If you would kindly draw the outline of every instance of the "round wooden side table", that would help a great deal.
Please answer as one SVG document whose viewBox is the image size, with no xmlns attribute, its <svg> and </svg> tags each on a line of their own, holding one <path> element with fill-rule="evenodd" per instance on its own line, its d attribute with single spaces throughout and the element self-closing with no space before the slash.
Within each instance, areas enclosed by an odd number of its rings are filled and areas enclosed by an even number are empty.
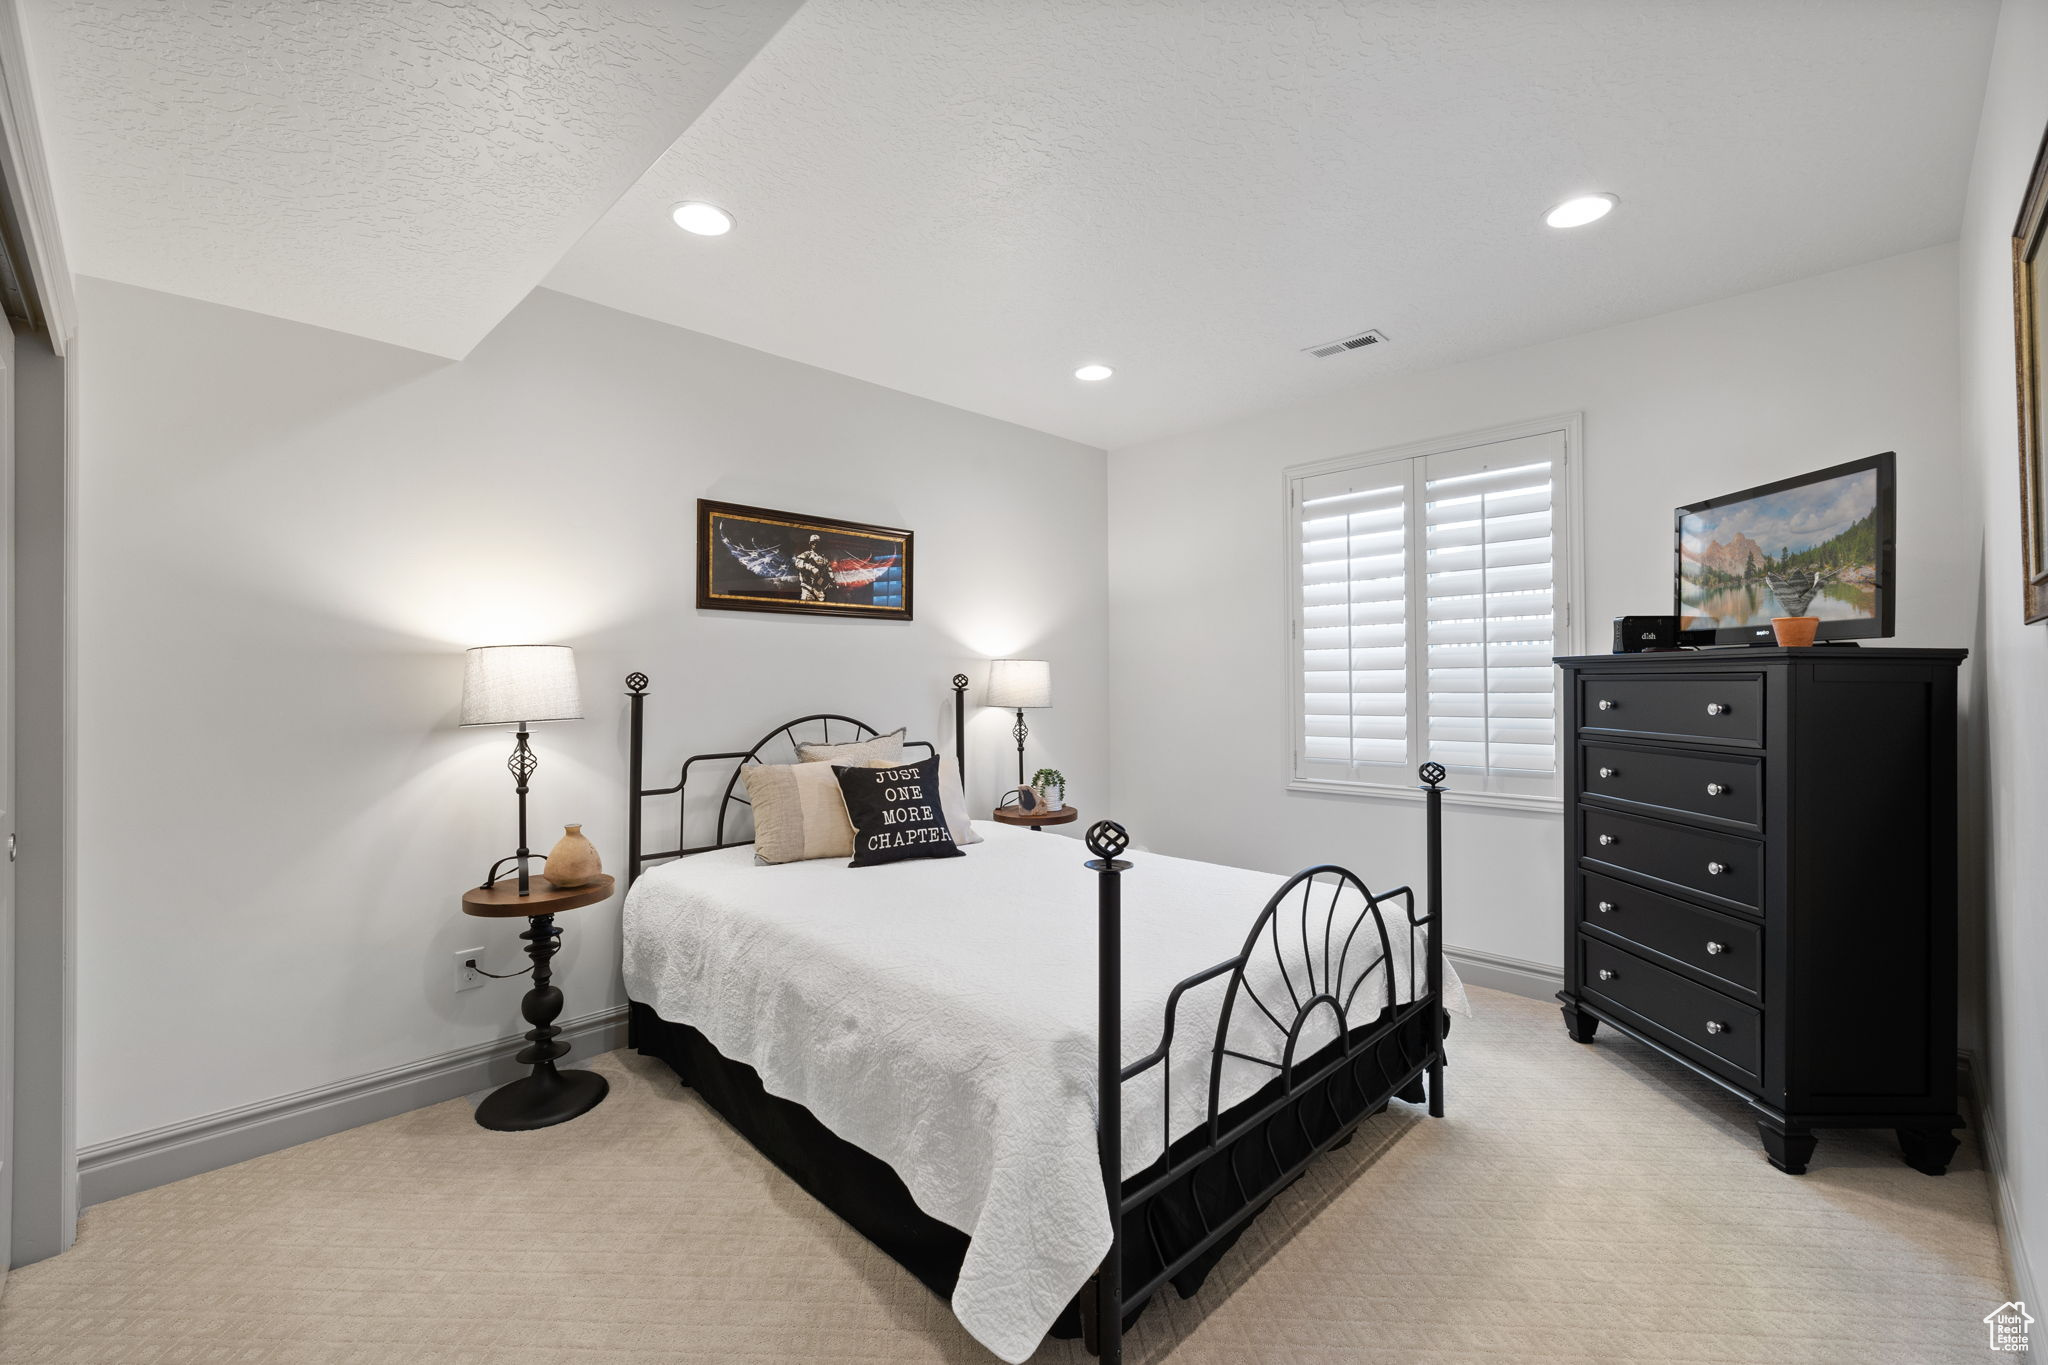
<svg viewBox="0 0 2048 1365">
<path fill-rule="evenodd" d="M 1047 826 L 1070 823 L 1078 818 L 1078 810 L 1071 806 L 1064 806 L 1060 811 L 1026 814 L 1009 807 L 998 808 L 993 813 L 993 818 L 998 822 L 1041 830 Z"/>
<path fill-rule="evenodd" d="M 553 919 L 556 912 L 600 903 L 612 895 L 615 879 L 607 873 L 591 885 L 560 889 L 542 877 L 530 877 L 530 893 L 522 897 L 512 881 L 467 890 L 462 897 L 462 910 L 469 915 L 494 918 L 527 917 L 530 927 L 519 936 L 527 941 L 533 984 L 522 1000 L 522 1016 L 534 1027 L 524 1035 L 528 1042 L 515 1059 L 534 1068 L 529 1075 L 499 1088 L 481 1102 L 476 1111 L 476 1122 L 490 1130 L 519 1131 L 542 1128 L 570 1120 L 594 1108 L 609 1092 L 605 1077 L 588 1070 L 557 1070 L 555 1062 L 571 1050 L 570 1044 L 557 1041 L 554 1022 L 563 1008 L 563 993 L 551 984 L 550 960 L 557 951 L 560 932 Z"/>
</svg>

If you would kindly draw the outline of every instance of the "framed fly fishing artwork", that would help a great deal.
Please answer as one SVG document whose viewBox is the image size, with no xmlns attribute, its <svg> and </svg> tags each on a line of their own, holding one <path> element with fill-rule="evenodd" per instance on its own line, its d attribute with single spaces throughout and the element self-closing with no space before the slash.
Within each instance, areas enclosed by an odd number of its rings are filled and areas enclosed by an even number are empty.
<svg viewBox="0 0 2048 1365">
<path fill-rule="evenodd" d="M 698 504 L 697 604 L 699 608 L 911 620 L 912 616 L 913 535 L 909 530 L 699 499 Z"/>
</svg>

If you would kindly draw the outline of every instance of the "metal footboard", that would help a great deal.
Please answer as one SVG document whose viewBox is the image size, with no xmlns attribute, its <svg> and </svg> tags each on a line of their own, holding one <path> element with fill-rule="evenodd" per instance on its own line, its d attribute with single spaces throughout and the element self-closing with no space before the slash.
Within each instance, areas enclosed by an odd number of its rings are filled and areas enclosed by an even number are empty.
<svg viewBox="0 0 2048 1365">
<path fill-rule="evenodd" d="M 1090 828 L 1086 840 L 1098 878 L 1099 987 L 1098 1155 L 1114 1238 L 1090 1292 L 1082 1295 L 1084 1337 L 1105 1365 L 1121 1361 L 1125 1304 L 1141 1303 L 1247 1223 L 1320 1154 L 1349 1140 L 1358 1124 L 1397 1096 L 1418 1100 L 1424 1079 L 1430 1116 L 1444 1114 L 1441 805 L 1445 769 L 1431 762 L 1420 769 L 1427 814 L 1427 914 L 1417 916 L 1415 894 L 1406 886 L 1376 895 L 1348 869 L 1325 864 L 1295 873 L 1264 905 L 1237 955 L 1182 980 L 1169 995 L 1159 1045 L 1141 1059 L 1123 1065 L 1121 1031 L 1121 881 L 1129 839 L 1123 827 L 1105 820 Z M 1174 1144 L 1170 1057 L 1180 1003 L 1188 992 L 1227 977 L 1210 1059 L 1206 1122 L 1198 1142 Z M 1162 1088 L 1161 1168 L 1130 1189 L 1123 1178 L 1123 1085 L 1157 1068 Z M 1200 1229 L 1194 1241 L 1170 1248 L 1163 1243 L 1150 1215 L 1157 1197 L 1184 1183 Z M 1261 1101 L 1225 1111 L 1221 1078 L 1228 1061 L 1272 1070 Z M 1138 1210 L 1156 1263 L 1140 1284 L 1126 1284 L 1126 1219 Z M 1399 1000 L 1387 910 L 1401 908 L 1395 931 L 1407 934 L 1407 1001 Z M 1281 1043 L 1278 1063 L 1233 1045 L 1233 1022 Z M 1219 1176 L 1236 1197 L 1213 1217 L 1203 1206 L 1196 1175 Z M 1305 1032 L 1318 1016 L 1332 1021 L 1335 1039 L 1306 1059 L 1296 1057 Z M 1275 1140 L 1276 1125 L 1291 1122 L 1293 1143 L 1284 1156 Z M 1266 1158 L 1258 1178 L 1245 1175 L 1245 1152 Z M 1377 970 L 1379 990 L 1364 991 Z"/>
</svg>

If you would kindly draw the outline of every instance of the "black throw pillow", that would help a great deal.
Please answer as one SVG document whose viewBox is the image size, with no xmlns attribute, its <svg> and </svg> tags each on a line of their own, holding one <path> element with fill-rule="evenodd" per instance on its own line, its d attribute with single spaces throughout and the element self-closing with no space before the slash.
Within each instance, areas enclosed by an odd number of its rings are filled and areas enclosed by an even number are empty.
<svg viewBox="0 0 2048 1365">
<path fill-rule="evenodd" d="M 919 762 L 877 768 L 833 765 L 854 831 L 854 855 L 849 867 L 869 866 L 909 859 L 964 856 L 955 843 L 941 807 L 938 771 L 941 756 L 935 754 Z"/>
</svg>

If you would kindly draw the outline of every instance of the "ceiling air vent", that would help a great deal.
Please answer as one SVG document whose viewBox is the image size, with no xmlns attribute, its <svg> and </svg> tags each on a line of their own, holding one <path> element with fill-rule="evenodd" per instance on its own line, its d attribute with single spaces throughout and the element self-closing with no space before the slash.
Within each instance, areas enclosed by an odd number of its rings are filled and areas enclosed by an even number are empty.
<svg viewBox="0 0 2048 1365">
<path fill-rule="evenodd" d="M 1326 343 L 1304 348 L 1305 353 L 1318 358 L 1324 358 L 1386 342 L 1387 338 L 1377 330 L 1369 330 L 1364 332 Z"/>
</svg>

